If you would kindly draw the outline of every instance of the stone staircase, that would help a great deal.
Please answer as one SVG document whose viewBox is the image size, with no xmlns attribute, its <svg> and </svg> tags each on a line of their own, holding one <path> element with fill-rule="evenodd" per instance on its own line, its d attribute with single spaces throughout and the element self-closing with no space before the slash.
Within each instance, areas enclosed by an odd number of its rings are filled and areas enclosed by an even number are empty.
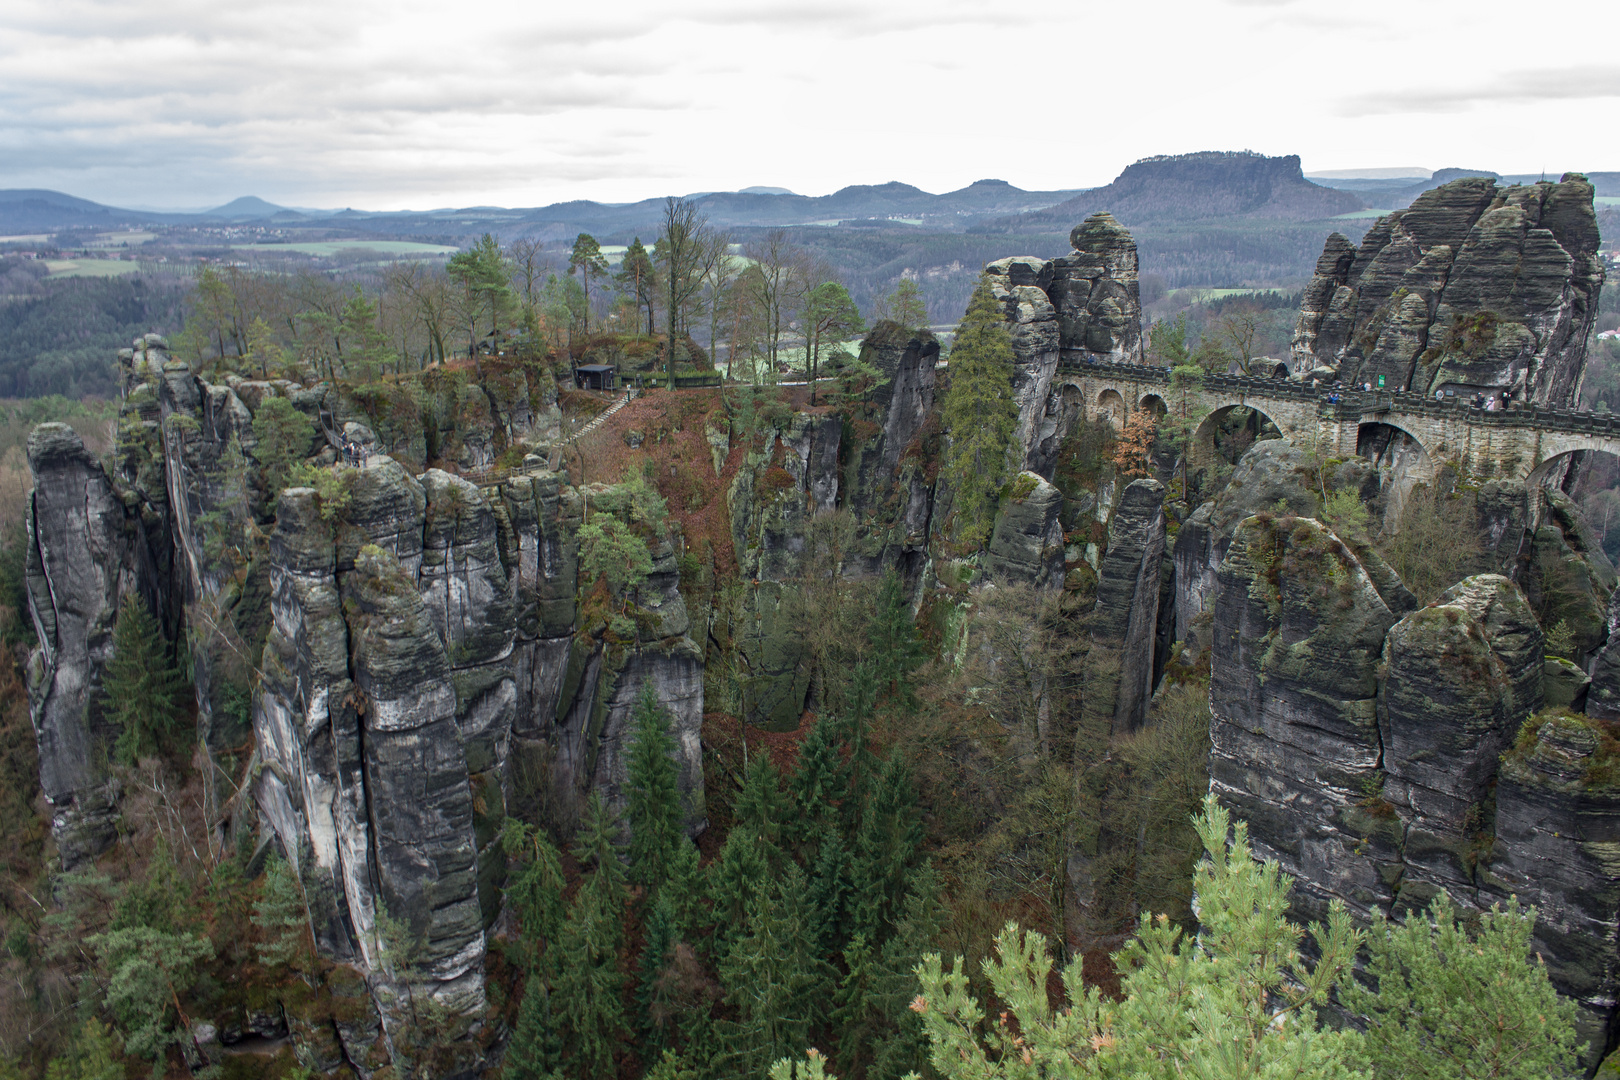
<svg viewBox="0 0 1620 1080">
<path fill-rule="evenodd" d="M 558 468 L 563 451 L 567 446 L 600 428 L 604 424 L 614 415 L 633 401 L 637 395 L 636 389 L 632 387 L 626 390 L 625 395 L 574 433 L 554 445 L 549 467 L 553 472 Z"/>
</svg>

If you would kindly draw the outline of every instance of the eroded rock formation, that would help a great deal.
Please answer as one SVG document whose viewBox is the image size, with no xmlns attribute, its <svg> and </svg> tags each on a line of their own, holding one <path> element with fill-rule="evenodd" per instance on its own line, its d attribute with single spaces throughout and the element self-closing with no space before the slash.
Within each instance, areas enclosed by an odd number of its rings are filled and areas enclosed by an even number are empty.
<svg viewBox="0 0 1620 1080">
<path fill-rule="evenodd" d="M 655 542 L 653 571 L 635 598 L 641 612 L 628 639 L 598 621 L 577 626 L 578 538 L 585 498 L 537 460 L 485 488 L 435 468 L 416 476 L 395 458 L 374 452 L 362 467 L 339 466 L 327 440 L 350 406 L 334 388 L 239 379 L 211 384 L 168 358 L 160 340 L 145 339 L 120 356 L 127 392 L 111 477 L 64 425 L 42 425 L 29 444 L 36 485 L 30 512 L 29 584 L 41 645 L 30 668 L 44 786 L 56 809 L 55 840 L 69 866 L 96 854 L 111 838 L 118 810 L 98 692 L 120 598 L 134 594 L 156 612 L 169 635 L 192 625 L 200 740 L 234 791 L 242 765 L 224 750 L 240 744 L 241 676 L 231 661 L 250 652 L 261 676 L 251 702 L 251 800 L 216 801 L 218 828 L 240 834 L 258 820 L 298 871 L 319 951 L 354 976 L 368 1005 L 344 1010 L 345 1023 L 291 1016 L 310 1060 L 329 1068 L 339 1057 L 365 1076 L 405 1051 L 393 1043 L 401 1017 L 431 998 L 449 1021 L 457 1074 L 479 1069 L 484 1042 L 484 937 L 501 911 L 500 823 L 510 804 L 540 815 L 595 789 L 612 809 L 624 806 L 624 746 L 634 702 L 649 683 L 669 713 L 690 833 L 706 825 L 702 780 L 702 650 L 692 641 L 673 542 Z M 309 433 L 288 455 L 318 466 L 319 488 L 288 487 L 272 502 L 259 484 L 257 414 L 278 398 L 288 431 Z M 516 429 L 535 422 L 522 385 L 496 382 L 473 398 L 494 435 L 487 449 L 459 425 L 448 426 L 475 464 Z M 417 942 L 408 965 L 387 954 L 390 934 Z M 592 493 L 610 513 L 617 488 Z M 270 534 L 262 550 L 246 541 L 259 528 Z"/>
<path fill-rule="evenodd" d="M 1494 179 L 1464 178 L 1421 194 L 1408 208 L 1379 219 L 1357 246 L 1338 233 L 1330 237 L 1304 294 L 1292 350 L 1296 371 L 1329 368 L 1347 383 L 1373 382 L 1426 394 L 1449 389 L 1471 396 L 1475 391 L 1514 389 L 1522 400 L 1567 408 L 1573 404 L 1604 275 L 1590 183 L 1581 174 L 1567 174 L 1557 183 L 1499 187 Z"/>
<path fill-rule="evenodd" d="M 114 838 L 117 790 L 105 764 L 117 733 L 104 716 L 99 678 L 108 658 L 121 597 L 140 593 L 128 512 L 118 492 L 77 434 L 64 423 L 41 424 L 28 438 L 28 456 L 36 483 L 28 505 L 27 582 L 39 645 L 28 669 L 31 712 L 38 741 L 42 790 L 51 806 L 53 833 L 65 868 L 70 869 L 108 847 Z"/>
</svg>

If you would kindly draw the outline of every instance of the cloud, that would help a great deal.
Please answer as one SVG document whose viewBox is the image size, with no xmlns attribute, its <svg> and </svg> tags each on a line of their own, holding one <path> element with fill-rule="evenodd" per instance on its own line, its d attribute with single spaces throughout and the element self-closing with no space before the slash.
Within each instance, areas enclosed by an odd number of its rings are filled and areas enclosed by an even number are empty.
<svg viewBox="0 0 1620 1080">
<path fill-rule="evenodd" d="M 987 173 L 1039 190 L 1104 184 L 1130 161 L 1181 146 L 1254 146 L 1347 166 L 1456 155 L 1489 139 L 1491 168 L 1512 172 L 1509 150 L 1592 147 L 1604 96 L 1550 111 L 1534 130 L 1491 136 L 1484 107 L 1512 100 L 1562 100 L 1612 76 L 1591 67 L 1575 77 L 1552 70 L 1417 88 L 1413 49 L 1486 57 L 1498 46 L 1499 24 L 1403 0 L 1363 0 L 1351 12 L 1293 0 L 1154 0 L 1146 4 L 1004 6 L 977 0 L 617 0 L 612 7 L 545 0 L 253 0 L 9 0 L 0 28 L 0 186 L 46 186 L 111 202 L 201 206 L 251 192 L 281 203 L 392 208 L 570 200 L 633 201 L 656 191 L 730 190 L 761 176 L 806 193 L 897 177 L 931 191 L 954 190 Z M 1613 26 L 1612 0 L 1570 0 L 1561 20 Z M 1440 110 L 1478 113 L 1442 127 L 1425 118 Z M 1592 152 L 1584 167 L 1610 168 Z"/>
<path fill-rule="evenodd" d="M 1375 116 L 1396 113 L 1454 113 L 1490 106 L 1559 101 L 1596 100 L 1620 97 L 1620 70 L 1609 66 L 1584 65 L 1511 72 L 1495 77 L 1489 82 L 1471 81 L 1463 85 L 1417 86 L 1349 97 L 1339 102 L 1338 113 L 1348 116 Z"/>
</svg>

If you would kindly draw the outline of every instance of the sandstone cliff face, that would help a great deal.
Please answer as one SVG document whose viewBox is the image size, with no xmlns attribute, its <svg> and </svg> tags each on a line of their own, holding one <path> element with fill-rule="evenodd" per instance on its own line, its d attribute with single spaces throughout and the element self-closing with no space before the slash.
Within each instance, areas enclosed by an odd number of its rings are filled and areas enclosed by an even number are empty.
<svg viewBox="0 0 1620 1080">
<path fill-rule="evenodd" d="M 1362 916 L 1419 910 L 1441 891 L 1466 909 L 1483 909 L 1512 895 L 1539 908 L 1535 947 L 1546 958 L 1555 986 L 1580 1004 L 1589 1066 L 1606 1047 L 1620 984 L 1614 945 L 1620 924 L 1620 863 L 1612 857 L 1613 773 L 1601 732 L 1583 717 L 1545 720 L 1533 731 L 1523 724 L 1544 702 L 1543 632 L 1523 591 L 1502 574 L 1466 577 L 1434 603 L 1398 618 L 1402 602 L 1386 595 L 1400 583 L 1361 562 L 1356 552 L 1314 521 L 1262 514 L 1240 523 L 1217 574 L 1211 663 L 1212 789 L 1248 821 L 1257 852 L 1276 858 L 1295 879 L 1295 916 L 1317 919 L 1335 899 Z"/>
<path fill-rule="evenodd" d="M 1579 715 L 1562 714 L 1545 720 L 1504 757 L 1497 786 L 1494 836 L 1488 868 L 1482 867 L 1481 901 L 1515 896 L 1538 911 L 1534 948 L 1547 965 L 1554 985 L 1579 1005 L 1577 1032 L 1588 1048 L 1581 1059 L 1589 1071 L 1612 1040 L 1620 991 L 1620 860 L 1616 854 L 1620 831 L 1620 791 L 1611 750 L 1604 743 L 1613 736 Z"/>
<path fill-rule="evenodd" d="M 618 640 L 601 625 L 576 626 L 581 495 L 538 465 L 485 488 L 433 468 L 416 477 L 394 458 L 374 453 L 364 468 L 338 467 L 322 433 L 344 425 L 344 403 L 327 388 L 237 378 L 213 385 L 168 359 L 160 341 L 143 339 L 120 356 L 127 391 L 111 477 L 64 425 L 44 425 L 29 444 L 37 484 L 30 508 L 29 586 L 41 643 L 30 670 L 45 789 L 57 807 L 55 835 L 69 867 L 97 853 L 114 835 L 117 791 L 101 764 L 113 736 L 100 716 L 99 685 L 120 597 L 140 594 L 173 634 L 192 617 L 201 742 L 212 751 L 244 739 L 222 702 L 241 675 L 230 663 L 250 650 L 262 676 L 251 702 L 253 805 L 230 803 L 221 827 L 249 830 L 256 817 L 276 837 L 302 881 L 317 945 L 372 1003 L 332 1030 L 292 1018 L 310 1058 L 332 1065 L 341 1057 L 365 1076 L 393 1058 L 400 1019 L 432 1000 L 451 1021 L 457 1072 L 479 1068 L 485 934 L 501 911 L 500 823 L 509 805 L 565 823 L 578 796 L 593 789 L 622 809 L 625 743 L 634 701 L 649 683 L 670 712 L 690 833 L 705 827 L 701 753 L 702 653 L 691 640 L 674 545 L 656 543 L 654 572 L 638 593 L 634 640 Z M 257 483 L 255 413 L 278 396 L 309 420 L 309 445 L 291 447 L 292 456 L 325 465 L 320 490 L 289 488 L 272 505 Z M 511 425 L 534 422 L 518 386 L 494 402 Z M 390 932 L 418 942 L 407 965 L 387 951 Z M 820 486 L 836 492 L 836 440 Z M 232 778 L 239 765 L 224 757 L 215 767 Z"/>
<path fill-rule="evenodd" d="M 983 561 L 986 571 L 995 579 L 1027 582 L 1039 588 L 1058 588 L 1063 584 L 1064 568 L 1063 530 L 1059 518 L 1062 506 L 1062 495 L 1056 488 L 1034 473 L 1024 472 L 1012 479 L 1012 493 L 1000 509 Z"/>
<path fill-rule="evenodd" d="M 926 329 L 909 335 L 891 321 L 876 325 L 863 344 L 861 359 L 876 368 L 888 381 L 875 389 L 866 408 L 843 432 L 839 453 L 842 464 L 838 501 L 851 512 L 857 532 L 854 548 L 846 554 L 845 567 L 852 572 L 877 573 L 894 568 L 910 581 L 921 572 L 935 520 L 935 476 L 929 463 L 937 458 L 940 435 L 936 409 L 938 342 Z"/>
<path fill-rule="evenodd" d="M 1335 897 L 1363 916 L 1392 902 L 1398 877 L 1390 868 L 1398 862 L 1397 835 L 1365 802 L 1379 791 L 1381 750 L 1378 720 L 1378 667 L 1387 631 L 1398 619 L 1355 553 L 1315 519 L 1264 514 L 1245 519 L 1236 529 L 1219 571 L 1213 610 L 1211 684 L 1211 789 L 1249 824 L 1257 856 L 1276 859 L 1296 880 L 1293 898 L 1298 914 L 1321 919 Z"/>
<path fill-rule="evenodd" d="M 1124 490 L 1109 522 L 1107 548 L 1097 567 L 1096 599 L 1091 619 L 1093 646 L 1112 658 L 1093 665 L 1098 673 L 1086 696 L 1085 709 L 1107 719 L 1111 732 L 1131 732 L 1142 725 L 1152 692 L 1161 594 L 1161 569 L 1165 544 L 1164 485 L 1151 478 L 1135 479 Z"/>
<path fill-rule="evenodd" d="M 1038 439 L 1037 426 L 1044 416 L 1061 352 L 1060 325 L 1057 311 L 1041 284 L 1042 275 L 1050 267 L 1046 261 L 1028 257 L 1015 257 L 990 263 L 984 268 L 993 293 L 1003 306 L 1005 320 L 1011 336 L 1015 359 L 1013 393 L 1019 411 L 1015 437 L 1026 450 L 1026 461 L 1036 451 Z"/>
<path fill-rule="evenodd" d="M 1464 579 L 1433 604 L 1409 614 L 1390 630 L 1383 651 L 1385 674 L 1380 688 L 1379 711 L 1383 774 L 1382 801 L 1393 807 L 1401 824 L 1399 906 L 1420 909 L 1438 888 L 1460 899 L 1473 897 L 1479 838 L 1489 830 L 1488 802 L 1500 758 L 1526 717 L 1542 705 L 1542 632 L 1521 591 L 1499 574 Z"/>
<path fill-rule="evenodd" d="M 1385 378 L 1387 384 L 1426 394 L 1448 387 L 1470 395 L 1477 389 L 1516 388 L 1524 400 L 1569 408 L 1577 389 L 1603 276 L 1590 183 L 1581 174 L 1568 174 L 1558 183 L 1501 187 L 1486 177 L 1464 178 L 1422 194 L 1407 209 L 1379 219 L 1358 247 L 1336 233 L 1330 238 L 1305 291 L 1292 350 L 1296 371 L 1327 366 L 1349 384 Z"/>
<path fill-rule="evenodd" d="M 39 646 L 29 662 L 28 681 L 31 714 L 38 741 L 42 789 L 52 809 L 52 831 L 66 870 L 104 851 L 114 840 L 117 790 L 104 765 L 118 732 L 104 719 L 100 685 L 122 596 L 142 593 L 135 555 L 135 529 L 127 507 L 98 462 L 85 449 L 78 435 L 65 424 L 42 424 L 30 435 L 27 450 L 36 485 L 28 503 L 27 583 Z"/>
</svg>

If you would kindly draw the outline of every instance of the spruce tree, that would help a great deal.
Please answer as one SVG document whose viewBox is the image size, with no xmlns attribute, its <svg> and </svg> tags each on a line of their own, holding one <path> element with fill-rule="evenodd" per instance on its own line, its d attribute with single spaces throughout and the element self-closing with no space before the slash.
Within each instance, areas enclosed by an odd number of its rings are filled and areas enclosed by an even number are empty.
<svg viewBox="0 0 1620 1080">
<path fill-rule="evenodd" d="M 624 978 L 619 966 L 625 911 L 625 883 L 613 843 L 614 820 L 593 792 L 573 852 L 582 864 L 591 864 L 591 870 L 578 889 L 559 934 L 552 1009 L 562 1031 L 564 1070 L 573 1076 L 612 1076 L 614 1055 L 626 1030 L 622 998 Z"/>
<path fill-rule="evenodd" d="M 742 790 L 738 796 L 734 808 L 736 827 L 749 830 L 773 848 L 781 842 L 783 825 L 787 815 L 787 802 L 781 789 L 778 770 L 768 754 L 758 752 L 750 762 Z"/>
<path fill-rule="evenodd" d="M 805 906 L 806 880 L 796 864 L 790 863 L 774 886 L 759 893 L 748 906 L 745 925 L 720 964 L 721 980 L 736 1018 L 717 1024 L 723 1047 L 722 1076 L 763 1076 L 772 1062 L 805 1048 L 811 1028 L 821 1020 L 832 989 L 833 970 L 811 950 Z"/>
<path fill-rule="evenodd" d="M 50 1061 L 44 1080 L 124 1080 L 126 1072 L 118 1057 L 116 1042 L 111 1028 L 91 1017 L 76 1030 L 63 1053 Z M 0 1079 L 7 1075 L 0 1069 Z"/>
<path fill-rule="evenodd" d="M 730 833 L 718 859 L 711 866 L 709 872 L 709 892 L 715 929 L 715 953 L 722 956 L 727 945 L 743 924 L 750 904 L 769 887 L 771 869 L 752 830 L 738 827 Z"/>
<path fill-rule="evenodd" d="M 506 899 L 517 916 L 521 932 L 520 942 L 530 971 L 550 971 L 542 965 L 546 952 L 557 940 L 565 914 L 563 895 L 566 883 L 559 853 L 542 832 L 513 818 L 507 818 L 501 840 L 509 861 Z"/>
<path fill-rule="evenodd" d="M 531 973 L 527 980 L 517 1019 L 505 1055 L 502 1073 L 503 1080 L 550 1080 L 559 1064 L 554 1025 L 545 983 L 538 974 Z"/>
<path fill-rule="evenodd" d="M 906 707 L 914 707 L 916 700 L 915 693 L 909 682 L 909 676 L 923 660 L 923 650 L 912 617 L 910 601 L 906 594 L 903 579 L 892 569 L 884 577 L 880 586 L 868 632 L 873 672 L 881 690 Z"/>
<path fill-rule="evenodd" d="M 989 535 L 1000 491 L 1007 478 L 1018 413 L 1012 392 L 1014 355 L 1002 308 L 992 293 L 987 279 L 982 276 L 958 329 L 948 364 L 950 383 L 941 411 L 948 438 L 944 469 L 954 495 L 953 509 L 962 542 L 972 545 L 982 543 Z"/>
<path fill-rule="evenodd" d="M 683 940 L 691 941 L 703 932 L 710 924 L 708 909 L 703 902 L 707 895 L 707 882 L 697 846 L 683 836 L 678 842 L 670 860 L 668 877 L 660 890 L 660 896 L 668 899 L 674 920 L 676 936 Z"/>
<path fill-rule="evenodd" d="M 867 658 L 856 665 L 850 678 L 843 721 L 850 746 L 848 791 L 842 802 L 843 818 L 847 834 L 854 835 L 860 830 L 866 813 L 870 786 L 878 770 L 878 763 L 870 744 L 870 728 L 881 686 L 877 667 L 873 659 Z"/>
<path fill-rule="evenodd" d="M 854 874 L 857 898 L 856 926 L 875 945 L 886 939 L 892 919 L 898 914 L 905 894 L 908 875 L 921 844 L 923 833 L 915 792 L 908 770 L 896 749 L 886 761 L 875 784 L 873 794 L 858 837 Z"/>
<path fill-rule="evenodd" d="M 911 1007 L 917 991 L 916 968 L 934 947 L 945 916 L 938 899 L 944 882 L 931 865 L 925 864 L 911 874 L 902 915 L 889 938 L 880 949 L 873 949 L 862 934 L 856 934 L 844 954 L 846 972 L 835 997 L 834 1027 L 839 1033 L 839 1056 L 844 1074 L 852 1080 L 897 1080 L 909 1073 L 926 1073 L 929 1043 L 921 1018 Z"/>
<path fill-rule="evenodd" d="M 837 802 L 847 796 L 848 769 L 843 756 L 843 741 L 839 735 L 840 725 L 824 713 L 816 721 L 801 745 L 795 770 L 789 781 L 792 811 L 787 824 L 791 839 L 806 858 L 814 857 L 809 845 L 835 827 L 842 816 Z"/>
<path fill-rule="evenodd" d="M 627 812 L 630 828 L 630 875 L 632 880 L 651 889 L 660 889 L 668 877 L 676 846 L 684 841 L 683 827 L 684 819 L 676 765 L 673 759 L 676 747 L 667 730 L 669 715 L 659 702 L 652 682 L 645 683 L 636 704 L 634 717 L 635 733 L 629 752 L 627 766 Z"/>
<path fill-rule="evenodd" d="M 112 638 L 112 654 L 104 669 L 102 703 L 107 715 L 121 730 L 114 747 L 114 757 L 125 765 L 165 748 L 176 731 L 181 711 L 181 696 L 188 684 L 169 658 L 167 645 L 157 623 L 141 600 L 127 594 L 121 603 Z"/>
<path fill-rule="evenodd" d="M 606 907 L 621 907 L 627 901 L 626 876 L 617 851 L 618 816 L 605 807 L 597 793 L 592 792 L 587 801 L 579 831 L 570 851 L 581 864 L 592 868 L 587 884 L 600 894 Z"/>
<path fill-rule="evenodd" d="M 836 826 L 829 823 L 825 833 L 816 839 L 817 854 L 808 883 L 808 918 L 811 936 L 817 946 L 819 955 L 832 955 L 841 950 L 849 935 L 853 885 L 851 857 Z"/>
<path fill-rule="evenodd" d="M 263 940 L 256 946 L 261 963 L 274 967 L 284 967 L 292 964 L 303 955 L 308 922 L 307 908 L 296 875 L 274 848 L 265 866 L 264 884 L 259 898 L 254 905 L 253 921 L 263 935 Z"/>
<path fill-rule="evenodd" d="M 637 1025 L 650 1048 L 661 1048 L 668 1038 L 665 1029 L 655 1022 L 654 1011 L 657 995 L 657 977 L 664 968 L 677 940 L 677 920 L 671 900 L 666 893 L 660 892 L 647 911 L 643 924 L 643 945 L 639 960 L 636 996 L 637 1012 Z"/>
</svg>

